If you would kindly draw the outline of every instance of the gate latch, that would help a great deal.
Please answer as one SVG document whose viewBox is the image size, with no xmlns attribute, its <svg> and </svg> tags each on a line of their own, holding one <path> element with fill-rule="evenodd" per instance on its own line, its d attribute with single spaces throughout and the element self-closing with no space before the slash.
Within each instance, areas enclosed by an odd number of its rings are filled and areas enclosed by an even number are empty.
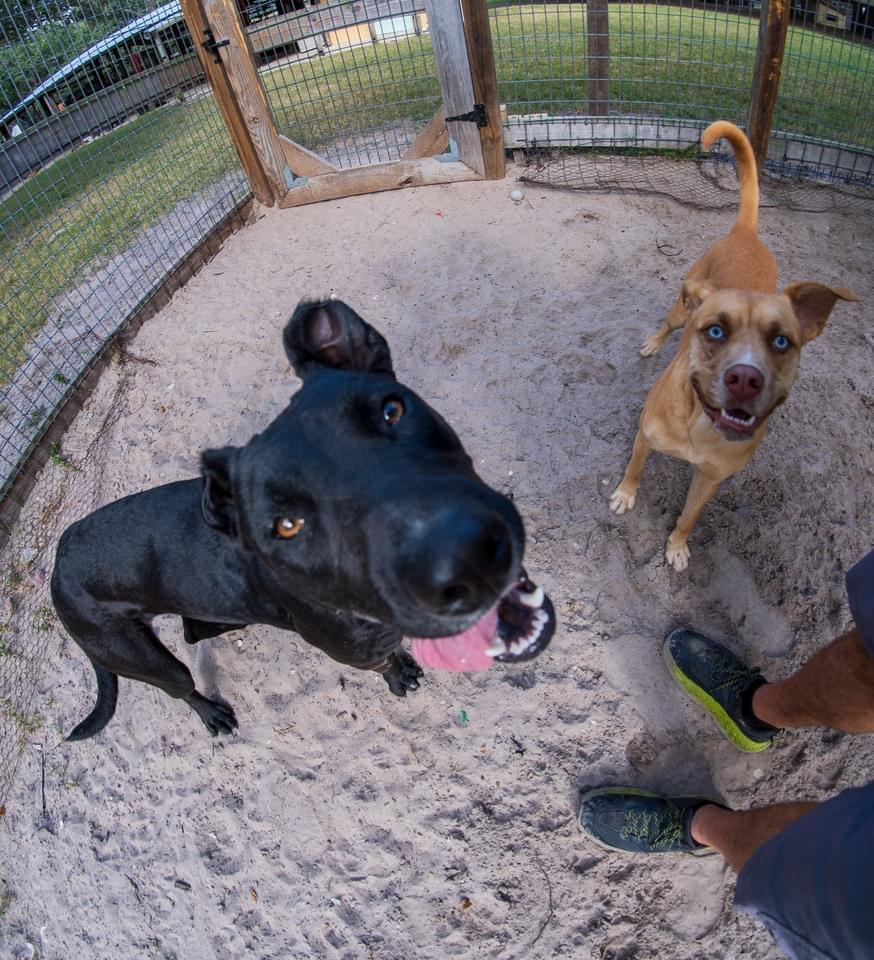
<svg viewBox="0 0 874 960">
<path fill-rule="evenodd" d="M 205 40 L 202 44 L 203 49 L 212 54 L 216 63 L 221 64 L 222 62 L 218 52 L 219 48 L 226 46 L 230 44 L 230 40 L 228 39 L 217 41 L 211 28 L 204 29 Z"/>
<path fill-rule="evenodd" d="M 447 117 L 446 122 L 460 121 L 467 122 L 475 122 L 478 128 L 486 127 L 488 124 L 485 105 L 481 103 L 476 103 L 471 111 L 455 116 Z"/>
</svg>

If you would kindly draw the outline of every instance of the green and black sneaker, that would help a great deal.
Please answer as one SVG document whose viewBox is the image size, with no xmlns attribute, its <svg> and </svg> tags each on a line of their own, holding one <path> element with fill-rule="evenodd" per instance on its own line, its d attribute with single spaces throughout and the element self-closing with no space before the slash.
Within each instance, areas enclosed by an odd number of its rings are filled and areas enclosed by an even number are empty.
<svg viewBox="0 0 874 960">
<path fill-rule="evenodd" d="M 608 849 L 636 853 L 686 853 L 698 856 L 714 853 L 713 848 L 698 843 L 691 835 L 691 821 L 698 808 L 709 803 L 725 806 L 718 801 L 703 796 L 685 797 L 667 797 L 656 793 L 629 787 L 609 787 L 590 791 L 582 796 L 578 820 L 580 828 L 599 845 Z"/>
<path fill-rule="evenodd" d="M 751 707 L 753 692 L 767 682 L 758 669 L 748 667 L 723 645 L 695 632 L 681 628 L 673 631 L 667 638 L 663 648 L 664 659 L 673 678 L 683 691 L 708 711 L 725 736 L 743 751 L 756 752 L 766 749 L 780 730 L 755 717 Z"/>
</svg>

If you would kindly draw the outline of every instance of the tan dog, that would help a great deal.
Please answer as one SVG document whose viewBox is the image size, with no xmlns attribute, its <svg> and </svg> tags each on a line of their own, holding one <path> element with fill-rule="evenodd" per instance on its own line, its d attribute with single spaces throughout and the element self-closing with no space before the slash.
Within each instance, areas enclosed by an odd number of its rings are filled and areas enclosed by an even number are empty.
<svg viewBox="0 0 874 960">
<path fill-rule="evenodd" d="M 777 268 L 774 256 L 757 237 L 759 193 L 754 153 L 744 133 L 730 122 L 716 122 L 703 131 L 702 144 L 705 149 L 722 136 L 730 142 L 736 156 L 740 189 L 740 213 L 730 233 L 715 243 L 689 270 L 680 294 L 658 332 L 640 349 L 643 357 L 657 353 L 675 329 L 684 328 L 677 355 L 654 386 L 644 404 L 631 458 L 622 480 L 611 496 L 610 508 L 619 515 L 634 507 L 645 462 L 653 449 L 690 462 L 696 468 L 682 513 L 666 544 L 665 558 L 677 571 L 687 568 L 690 551 L 686 541 L 701 511 L 725 479 L 741 470 L 749 461 L 767 431 L 767 418 L 786 398 L 796 377 L 801 347 L 820 334 L 837 299 L 858 301 L 853 291 L 807 281 L 790 284 L 780 295 L 776 291 Z"/>
</svg>

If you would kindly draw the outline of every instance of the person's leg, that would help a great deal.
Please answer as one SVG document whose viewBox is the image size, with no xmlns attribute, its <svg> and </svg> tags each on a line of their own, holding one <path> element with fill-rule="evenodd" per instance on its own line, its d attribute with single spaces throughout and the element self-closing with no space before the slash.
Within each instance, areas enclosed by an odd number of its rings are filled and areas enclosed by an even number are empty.
<svg viewBox="0 0 874 960">
<path fill-rule="evenodd" d="M 581 797 L 579 824 L 582 830 L 604 847 L 629 853 L 692 853 L 698 855 L 717 852 L 738 872 L 757 849 L 796 820 L 817 807 L 817 803 L 803 802 L 782 803 L 745 811 L 732 810 L 705 796 L 668 796 L 635 787 L 619 786 L 590 790 Z"/>
<path fill-rule="evenodd" d="M 806 663 L 799 671 L 786 680 L 764 684 L 754 691 L 751 702 L 753 714 L 760 720 L 777 728 L 793 727 L 825 726 L 851 733 L 874 733 L 874 659 L 865 647 L 857 630 L 853 629 L 836 640 Z"/>
<path fill-rule="evenodd" d="M 752 695 L 751 706 L 756 718 L 776 727 L 800 727 L 822 725 L 853 733 L 874 733 L 874 550 L 848 570 L 846 577 L 847 598 L 856 627 L 840 637 L 809 661 L 795 674 L 786 680 L 761 686 Z"/>
<path fill-rule="evenodd" d="M 691 836 L 696 842 L 716 850 L 727 860 L 735 872 L 739 872 L 747 861 L 758 848 L 800 817 L 816 808 L 817 804 L 808 802 L 789 802 L 741 811 L 729 810 L 714 804 L 707 804 L 698 808 L 691 819 L 690 826 Z"/>
<path fill-rule="evenodd" d="M 769 682 L 755 669 L 748 667 L 725 646 L 693 631 L 681 629 L 673 632 L 665 642 L 664 657 L 670 673 L 681 688 L 708 711 L 721 729 L 741 750 L 754 751 L 765 749 L 780 729 L 813 726 L 826 726 L 849 733 L 874 733 L 874 658 L 855 628 L 832 642 L 785 681 Z"/>
<path fill-rule="evenodd" d="M 846 790 L 796 818 L 755 850 L 739 872 L 735 892 L 735 907 L 758 918 L 767 925 L 784 951 L 791 957 L 837 960 L 871 960 L 874 941 L 874 913 L 871 909 L 871 859 L 874 848 L 874 783 L 864 787 Z"/>
<path fill-rule="evenodd" d="M 681 688 L 709 712 L 724 734 L 743 751 L 763 751 L 782 728 L 822 725 L 853 733 L 874 732 L 874 550 L 847 572 L 846 585 L 850 609 L 856 627 L 834 641 L 785 681 L 768 683 L 756 668 L 750 668 L 727 647 L 691 630 L 674 630 L 665 641 L 663 653 L 669 672 Z"/>
<path fill-rule="evenodd" d="M 765 923 L 785 953 L 796 960 L 871 960 L 871 945 L 874 941 L 874 912 L 870 908 L 871 859 L 874 848 L 874 783 L 866 787 L 848 790 L 822 803 L 790 803 L 746 811 L 729 811 L 705 797 L 665 796 L 631 787 L 613 787 L 590 791 L 582 796 L 579 817 L 580 828 L 600 845 L 614 851 L 635 854 L 699 854 L 720 851 L 738 871 L 734 906 Z"/>
</svg>

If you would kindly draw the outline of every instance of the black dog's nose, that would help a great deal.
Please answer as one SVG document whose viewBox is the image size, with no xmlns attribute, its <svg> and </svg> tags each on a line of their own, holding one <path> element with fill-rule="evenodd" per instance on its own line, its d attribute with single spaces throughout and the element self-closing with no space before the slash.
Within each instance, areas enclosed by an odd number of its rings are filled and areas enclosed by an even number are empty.
<svg viewBox="0 0 874 960">
<path fill-rule="evenodd" d="M 417 547 L 405 573 L 404 580 L 412 596 L 422 608 L 437 615 L 462 616 L 491 605 L 506 587 L 514 558 L 512 531 L 501 518 L 489 513 L 450 509 L 441 512 L 419 531 Z"/>
</svg>

